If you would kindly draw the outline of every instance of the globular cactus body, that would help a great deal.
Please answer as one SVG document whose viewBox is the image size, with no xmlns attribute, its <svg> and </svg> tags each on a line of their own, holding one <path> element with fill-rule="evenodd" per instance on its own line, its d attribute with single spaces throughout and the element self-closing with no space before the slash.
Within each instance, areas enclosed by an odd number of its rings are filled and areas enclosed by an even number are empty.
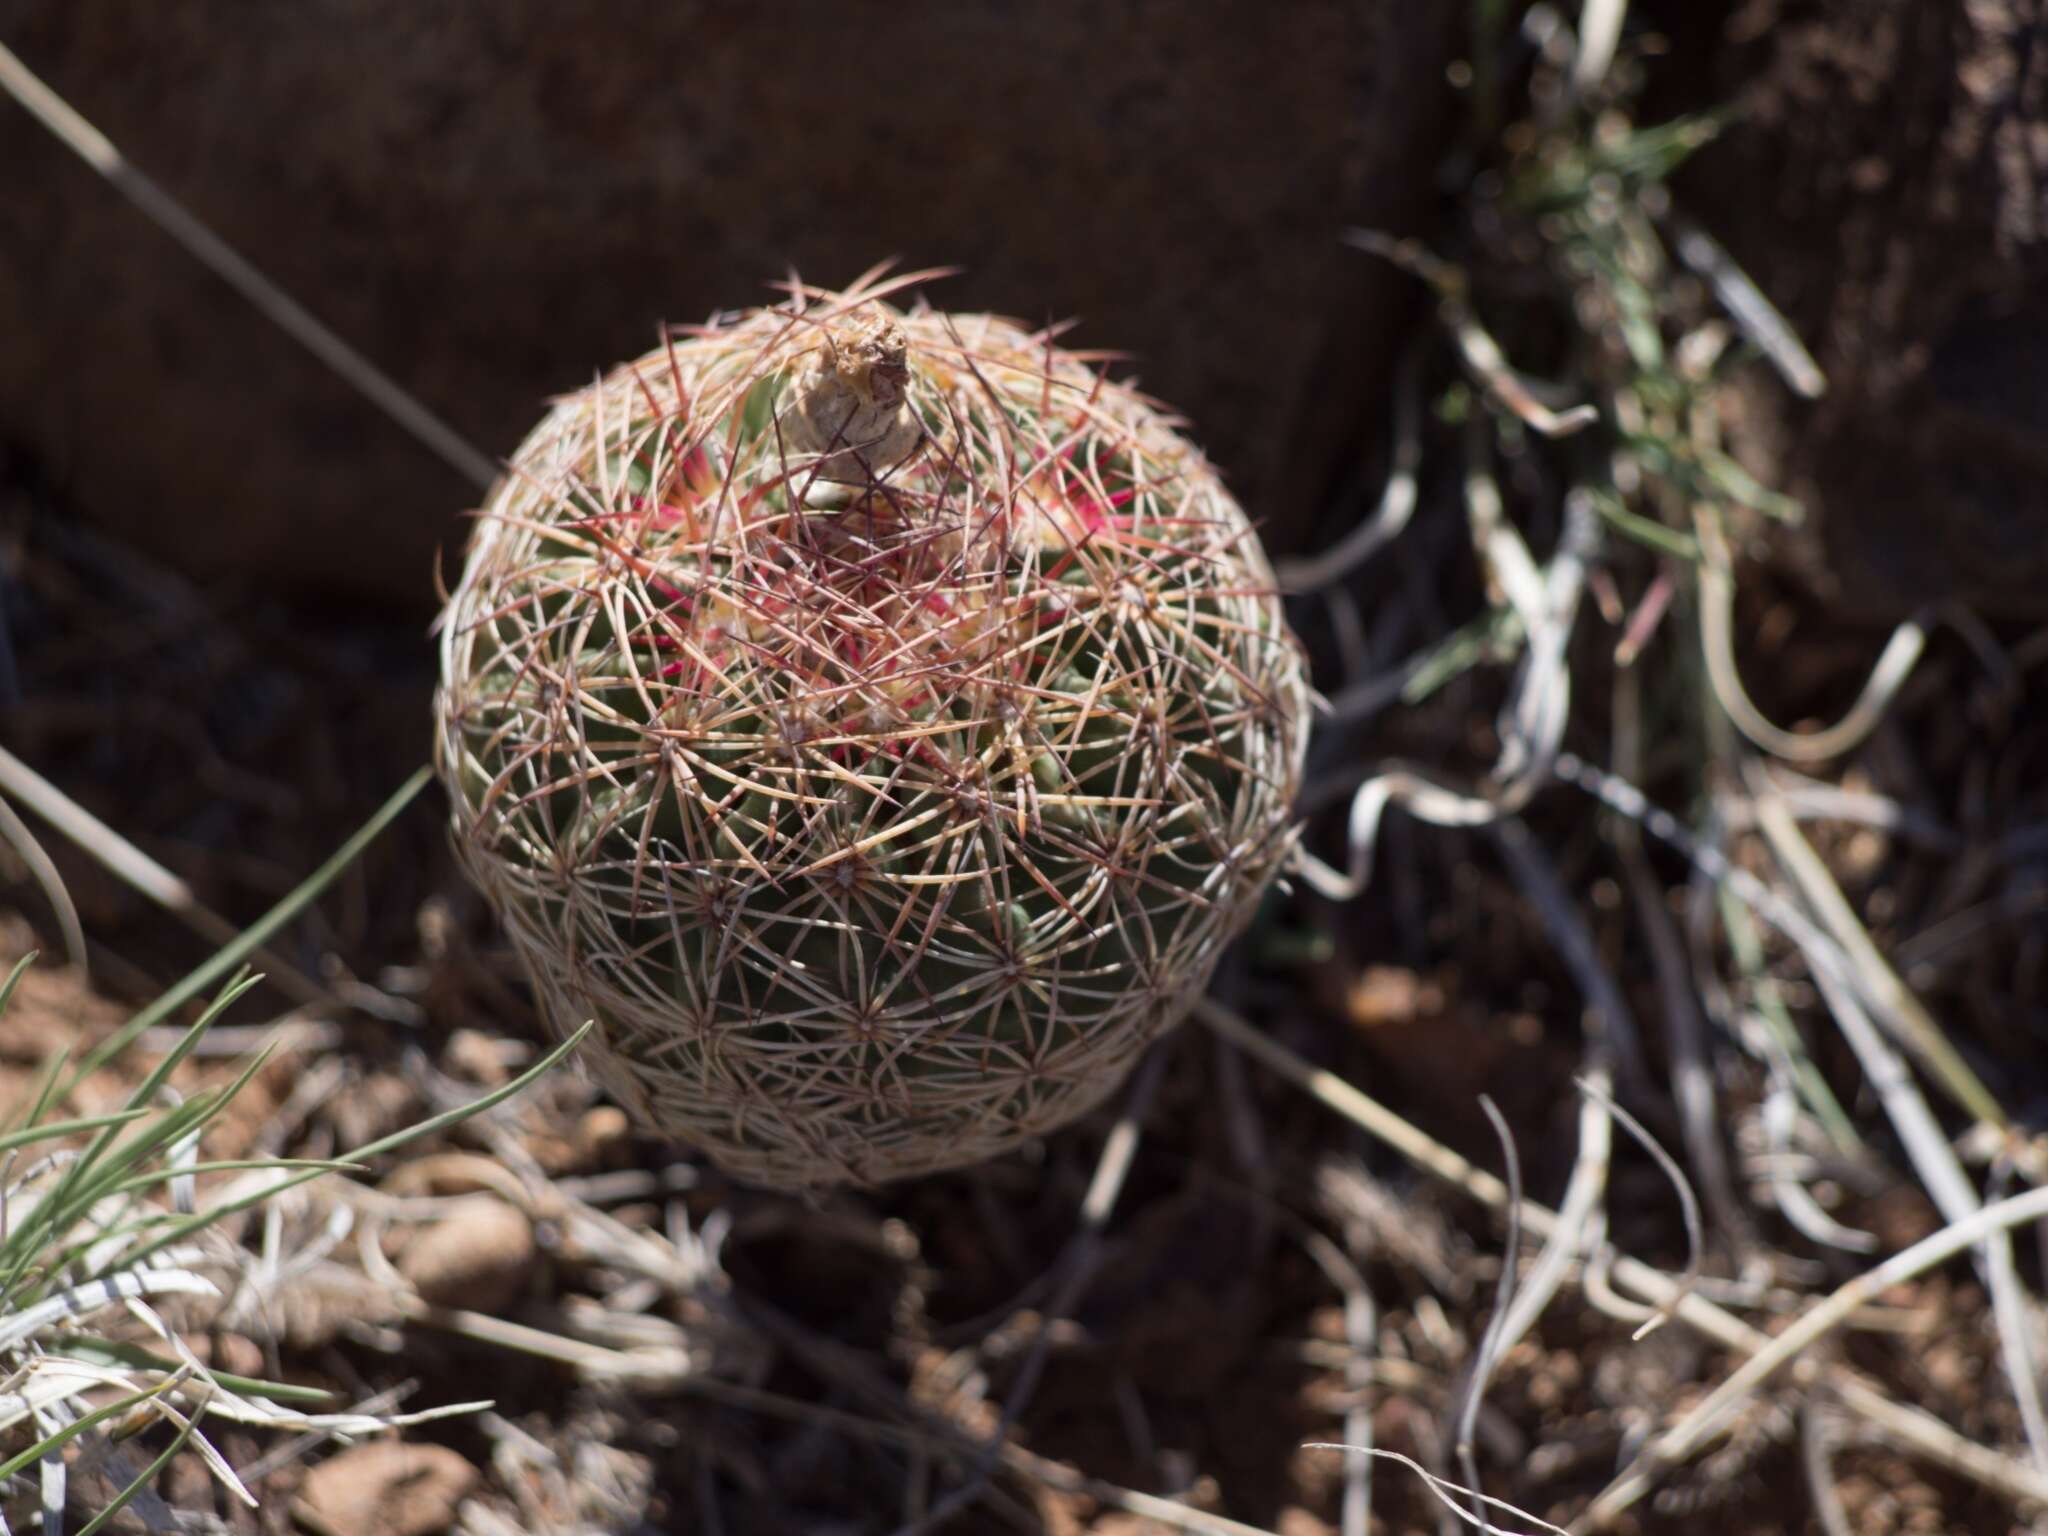
<svg viewBox="0 0 2048 1536">
<path fill-rule="evenodd" d="M 1055 1129 L 1102 1100 L 1149 1041 L 1178 1020 L 1288 854 L 1307 720 L 1304 675 L 1253 529 L 1202 458 L 1154 406 L 1052 341 L 995 317 L 895 311 L 873 286 L 837 293 L 799 288 L 787 304 L 691 331 L 558 404 L 521 447 L 483 513 L 443 623 L 436 749 L 462 859 L 507 926 L 556 1025 L 595 1018 L 594 1069 L 648 1125 L 698 1144 L 734 1175 L 788 1187 L 873 1182 L 973 1162 Z"/>
</svg>

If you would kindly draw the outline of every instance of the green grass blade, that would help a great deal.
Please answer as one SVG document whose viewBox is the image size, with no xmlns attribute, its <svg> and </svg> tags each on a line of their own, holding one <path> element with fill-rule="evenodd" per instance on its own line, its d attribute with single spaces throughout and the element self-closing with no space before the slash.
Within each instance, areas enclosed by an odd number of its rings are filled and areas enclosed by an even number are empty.
<svg viewBox="0 0 2048 1536">
<path fill-rule="evenodd" d="M 197 1046 L 205 1034 L 227 1009 L 261 982 L 261 975 L 238 971 L 173 1047 L 129 1095 L 128 1107 L 147 1106 L 154 1102 L 157 1092 Z"/>
<path fill-rule="evenodd" d="M 72 1335 L 53 1340 L 47 1350 L 52 1360 L 74 1359 L 86 1364 L 113 1368 L 154 1370 L 170 1376 L 180 1368 L 180 1363 L 154 1354 L 142 1346 L 85 1335 Z M 206 1377 L 237 1395 L 261 1397 L 275 1402 L 328 1403 L 335 1400 L 335 1394 L 324 1389 L 242 1376 L 208 1368 Z"/>
<path fill-rule="evenodd" d="M 52 1058 L 42 1072 L 42 1083 L 23 1123 L 24 1126 L 34 1126 L 50 1109 L 55 1100 L 57 1088 L 71 1054 L 71 1044 L 65 1044 Z"/>
<path fill-rule="evenodd" d="M 1456 630 L 1418 657 L 1415 671 L 1403 685 L 1400 696 L 1403 704 L 1414 705 L 1424 700 L 1463 673 L 1486 662 L 1503 660 L 1512 655 L 1523 634 L 1522 620 L 1506 606 L 1487 610 Z"/>
<path fill-rule="evenodd" d="M 61 1447 L 96 1426 L 121 1415 L 167 1390 L 174 1383 L 168 1381 L 135 1393 L 94 1410 L 0 1464 L 0 1483 L 15 1475 L 50 1452 Z"/>
<path fill-rule="evenodd" d="M 115 1143 L 89 1167 L 73 1166 L 33 1212 L 0 1239 L 0 1308 L 22 1304 L 26 1296 L 19 1288 L 32 1265 L 46 1281 L 58 1276 L 87 1249 L 119 1230 L 116 1222 L 94 1221 L 92 1230 L 58 1250 L 59 1239 L 88 1218 L 96 1206 L 119 1193 L 120 1185 L 139 1166 L 166 1153 L 181 1139 L 222 1109 L 220 1094 L 201 1095 L 161 1115 L 128 1140 Z"/>
<path fill-rule="evenodd" d="M 1632 511 L 1613 492 L 1602 489 L 1591 493 L 1590 500 L 1596 511 L 1623 535 L 1693 565 L 1702 558 L 1698 541 L 1693 536 Z"/>
<path fill-rule="evenodd" d="M 224 1087 L 200 1094 L 166 1111 L 162 1118 L 128 1144 L 144 1155 L 149 1155 L 160 1149 L 167 1154 L 178 1142 L 202 1132 L 225 1112 L 272 1056 L 272 1048 L 267 1046 L 254 1054 L 235 1079 Z M 117 1158 L 127 1151 L 125 1147 L 114 1154 Z"/>
<path fill-rule="evenodd" d="M 460 1123 L 505 1101 L 539 1079 L 568 1056 L 594 1028 L 594 1021 L 587 1021 L 517 1078 L 478 1099 L 446 1111 L 352 1151 L 347 1155 L 353 1160 L 365 1160 Z"/>
<path fill-rule="evenodd" d="M 595 1025 L 589 1021 L 518 1077 L 478 1099 L 442 1113 L 348 1153 L 351 1162 L 366 1160 L 454 1125 L 490 1109 L 521 1092 L 567 1057 Z M 322 1175 L 326 1170 L 311 1170 L 188 1217 L 144 1245 L 123 1255 L 121 1268 L 131 1268 L 228 1215 L 257 1204 Z"/>
<path fill-rule="evenodd" d="M 202 1401 L 186 1418 L 178 1433 L 160 1454 L 146 1467 L 103 1509 L 79 1531 L 78 1536 L 94 1536 L 146 1486 L 151 1483 L 194 1434 L 206 1408 Z"/>
<path fill-rule="evenodd" d="M 0 1264 L 5 1264 L 5 1279 L 0 1281 L 0 1301 L 16 1302 L 16 1289 L 29 1266 L 58 1234 L 65 1232 L 115 1188 L 130 1167 L 168 1147 L 220 1107 L 217 1098 L 208 1095 L 174 1109 L 124 1142 L 119 1140 L 120 1127 L 111 1125 L 102 1130 L 36 1208 L 31 1218 L 6 1235 L 0 1246 Z M 126 1108 L 147 1113 L 147 1103 L 221 1013 L 255 983 L 255 978 L 237 978 L 207 1009 L 164 1060 L 130 1096 Z M 61 1265 L 44 1265 L 45 1274 L 59 1273 Z M 254 1069 L 254 1063 L 236 1084 L 237 1091 Z M 66 1259 L 79 1250 L 75 1244 Z"/>
<path fill-rule="evenodd" d="M 147 1109 L 125 1109 L 104 1115 L 37 1125 L 32 1124 L 22 1129 L 0 1135 L 0 1153 L 11 1151 L 42 1141 L 123 1126 L 146 1116 Z"/>
<path fill-rule="evenodd" d="M 0 1016 L 4 1016 L 5 1011 L 20 980 L 39 955 L 38 951 L 30 950 L 21 957 L 11 969 L 4 983 L 0 983 Z"/>
<path fill-rule="evenodd" d="M 1716 892 L 1732 957 L 1752 986 L 1757 1014 L 1790 1061 L 1796 1090 L 1839 1151 L 1860 1156 L 1865 1146 L 1852 1121 L 1813 1060 L 1776 984 L 1770 979 L 1761 936 L 1751 912 L 1724 884 Z"/>
<path fill-rule="evenodd" d="M 360 1171 L 362 1165 L 350 1160 L 324 1159 L 258 1158 L 199 1163 L 184 1167 L 165 1167 L 153 1169 L 121 1181 L 110 1193 L 129 1193 L 160 1186 L 178 1177 L 240 1171 L 265 1170 L 325 1172 Z"/>
<path fill-rule="evenodd" d="M 143 1082 L 130 1094 L 125 1108 L 145 1110 L 175 1067 L 186 1058 L 202 1036 L 229 1006 L 258 982 L 257 977 L 237 975 Z M 117 1139 L 114 1128 L 101 1133 L 68 1171 L 64 1181 L 53 1194 L 50 1203 L 71 1202 Z M 174 1110 L 142 1137 L 124 1147 L 124 1154 L 131 1157 L 151 1143 L 175 1140 L 175 1135 L 165 1134 L 163 1129 L 182 1117 Z"/>
<path fill-rule="evenodd" d="M 432 778 L 431 767 L 422 766 L 316 871 L 231 942 L 135 1016 L 86 1057 L 66 1087 L 67 1094 L 82 1079 L 126 1049 L 143 1032 L 171 1016 L 179 1008 L 236 967 L 323 892 L 410 803 Z"/>
</svg>

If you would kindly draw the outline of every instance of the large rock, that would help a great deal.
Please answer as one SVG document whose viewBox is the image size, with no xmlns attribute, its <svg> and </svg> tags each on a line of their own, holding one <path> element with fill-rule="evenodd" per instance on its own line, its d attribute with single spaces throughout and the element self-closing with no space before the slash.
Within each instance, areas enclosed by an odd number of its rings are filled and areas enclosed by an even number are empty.
<svg viewBox="0 0 2048 1536">
<path fill-rule="evenodd" d="M 1413 230 L 1438 152 L 1450 8 L 1376 0 L 1244 0 L 1188 8 L 1138 0 L 928 0 L 924 3 L 610 6 L 571 0 L 445 7 L 390 0 L 251 6 L 235 0 L 0 0 L 0 37 L 232 244 L 494 457 L 509 451 L 550 395 L 651 344 L 657 323 L 762 301 L 789 267 L 836 284 L 884 257 L 967 269 L 932 292 L 946 306 L 1082 321 L 1070 344 L 1131 350 L 1143 385 L 1192 416 L 1198 436 L 1283 545 L 1330 482 L 1384 369 L 1392 315 L 1413 293 L 1337 239 L 1353 223 Z M 434 548 L 457 546 L 475 493 L 205 273 L 19 111 L 0 102 L 0 442 L 26 451 L 90 518 L 201 575 L 324 587 L 426 603 Z"/>
<path fill-rule="evenodd" d="M 1831 379 L 1828 394 L 1810 410 L 1778 399 L 1757 415 L 1774 429 L 1753 446 L 1762 467 L 1817 514 L 1816 576 L 1846 608 L 1895 617 L 1928 602 L 1957 598 L 1993 615 L 2048 615 L 2048 0 L 1724 0 L 1714 6 L 1664 0 L 1654 9 L 1679 33 L 1673 59 L 1713 61 L 1693 79 L 1694 105 L 1731 100 L 1744 110 L 1726 140 L 1698 158 L 1685 197 L 1796 324 Z"/>
</svg>

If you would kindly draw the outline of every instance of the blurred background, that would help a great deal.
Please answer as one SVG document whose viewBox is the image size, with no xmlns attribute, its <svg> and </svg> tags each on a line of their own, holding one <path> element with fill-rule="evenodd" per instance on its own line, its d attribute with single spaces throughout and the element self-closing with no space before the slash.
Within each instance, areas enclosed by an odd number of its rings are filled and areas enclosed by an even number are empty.
<svg viewBox="0 0 2048 1536">
<path fill-rule="evenodd" d="M 509 452 L 548 396 L 653 343 L 657 325 L 763 301 L 788 272 L 835 284 L 881 260 L 962 270 L 930 291 L 945 306 L 1079 322 L 1072 344 L 1127 351 L 1141 383 L 1179 408 L 1283 551 L 1301 543 L 1356 457 L 1416 287 L 1338 243 L 1347 227 L 1434 234 L 1454 205 L 1472 93 L 1445 76 L 1465 20 L 1458 6 L 1339 0 L 1208 4 L 586 5 L 567 0 L 422 7 L 394 0 L 251 6 L 219 0 L 4 0 L 6 40 L 173 195 L 489 455 Z M 2024 609 L 2038 604 L 2044 317 L 2040 71 L 2029 66 L 2029 0 L 1973 6 L 1731 1 L 1637 6 L 1670 40 L 1648 89 L 1655 109 L 1729 108 L 1737 119 L 1721 152 L 1687 173 L 1687 205 L 1785 310 L 1835 386 L 1814 411 L 1765 402 L 1746 451 L 1815 507 L 1882 533 L 1830 538 L 1811 571 L 1867 611 L 1911 608 L 1933 586 Z M 203 581 L 316 591 L 425 611 L 434 551 L 452 546 L 471 493 L 157 231 L 18 110 L 0 116 L 8 189 L 0 223 L 0 446 L 93 523 Z"/>
<path fill-rule="evenodd" d="M 1417 227 L 1449 120 L 1450 8 L 1348 3 L 1101 4 L 783 5 L 522 3 L 423 7 L 400 0 L 267 4 L 6 0 L 0 18 L 8 44 L 236 248 L 490 455 L 508 454 L 551 395 L 655 344 L 658 326 L 765 302 L 789 272 L 837 285 L 879 261 L 962 269 L 929 292 L 944 307 L 1077 322 L 1070 345 L 1126 350 L 1143 385 L 1191 416 L 1203 443 L 1262 514 L 1299 526 L 1330 488 L 1376 389 L 1410 286 L 1338 244 L 1346 226 Z M 201 579 L 257 580 L 425 608 L 435 548 L 454 545 L 473 495 L 165 238 L 18 110 L 0 118 L 10 192 L 0 216 L 0 416 L 6 437 L 96 523 Z"/>
</svg>

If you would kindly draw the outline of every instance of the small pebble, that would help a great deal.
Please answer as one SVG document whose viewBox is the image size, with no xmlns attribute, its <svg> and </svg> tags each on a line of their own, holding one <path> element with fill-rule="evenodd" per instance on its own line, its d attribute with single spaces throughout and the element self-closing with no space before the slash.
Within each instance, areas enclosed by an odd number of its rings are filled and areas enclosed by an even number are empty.
<svg viewBox="0 0 2048 1536">
<path fill-rule="evenodd" d="M 379 1440 L 348 1448 L 309 1471 L 291 1510 L 301 1525 L 318 1536 L 427 1536 L 446 1529 L 455 1521 L 461 1501 L 473 1491 L 480 1479 L 477 1470 L 457 1452 L 444 1446 Z"/>
<path fill-rule="evenodd" d="M 428 1303 L 486 1312 L 498 1310 L 515 1299 L 523 1287 L 535 1257 L 536 1245 L 531 1223 L 524 1213 L 492 1195 L 476 1195 L 459 1198 L 444 1217 L 410 1234 L 396 1260 L 396 1268 Z"/>
</svg>

